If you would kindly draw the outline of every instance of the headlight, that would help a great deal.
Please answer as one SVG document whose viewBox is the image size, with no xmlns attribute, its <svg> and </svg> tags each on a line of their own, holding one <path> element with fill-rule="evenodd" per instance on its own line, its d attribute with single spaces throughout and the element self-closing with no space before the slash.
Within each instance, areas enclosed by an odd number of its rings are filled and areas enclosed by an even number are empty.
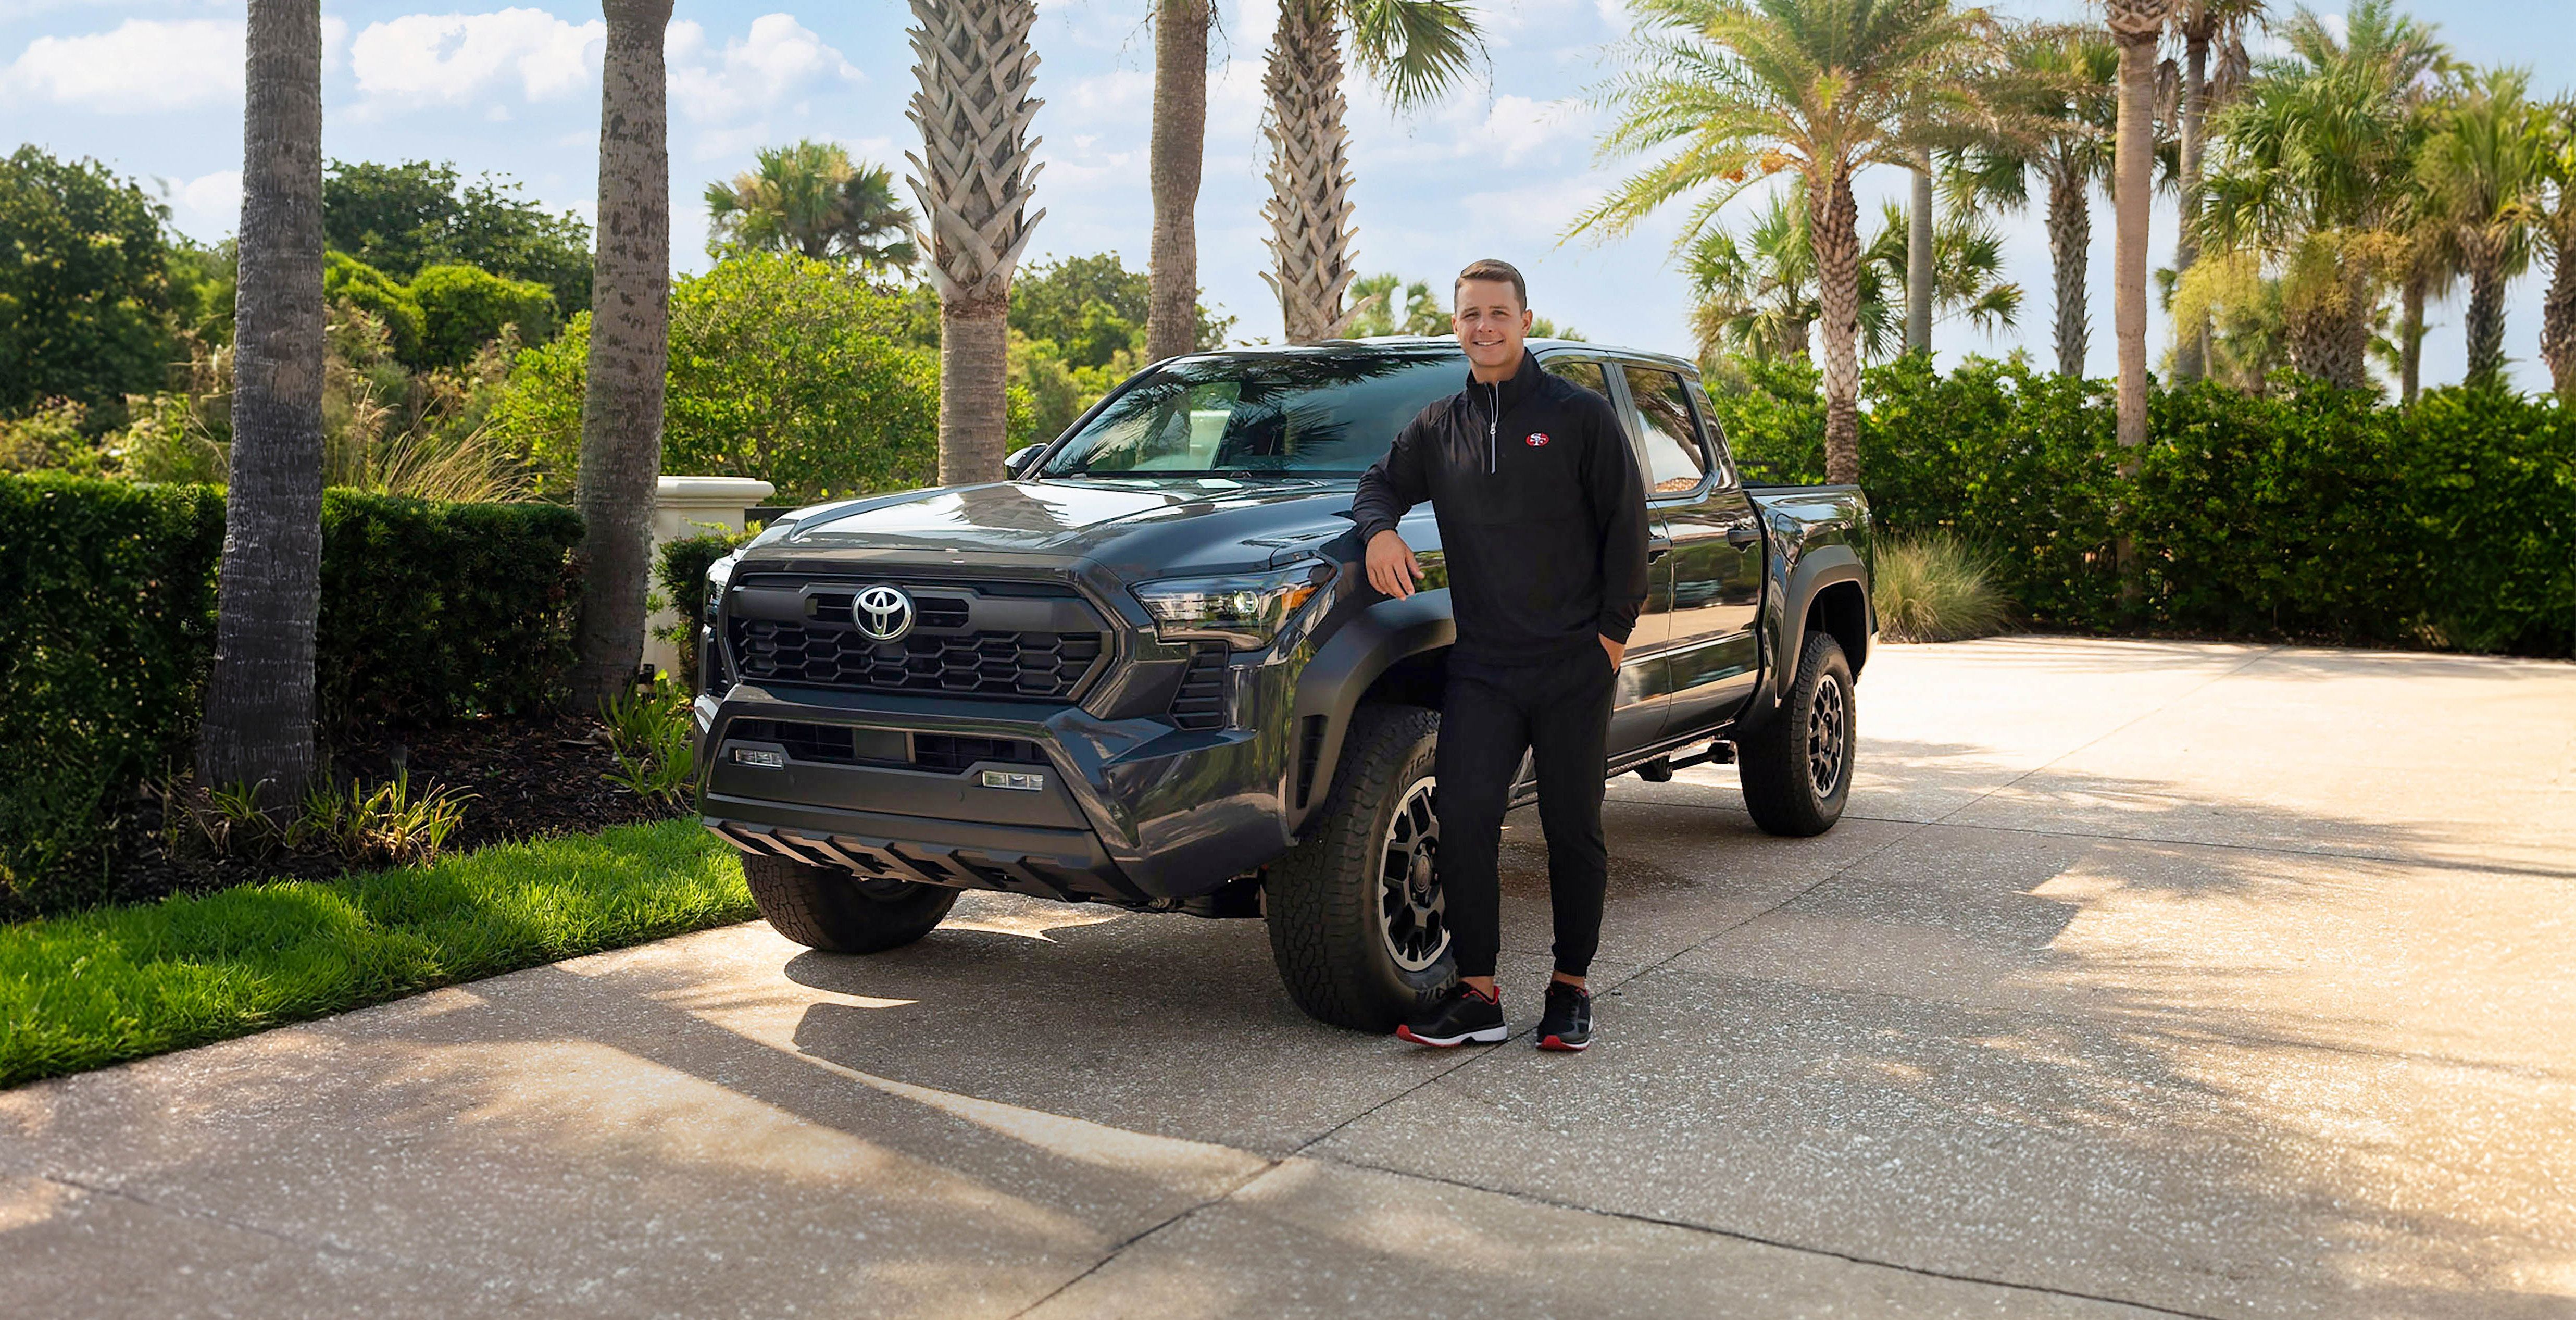
<svg viewBox="0 0 2576 1320">
<path fill-rule="evenodd" d="M 1307 602 L 1332 578 L 1332 565 L 1309 561 L 1283 569 L 1226 576 L 1162 580 L 1137 586 L 1132 594 L 1156 621 L 1158 635 L 1165 640 L 1222 639 L 1238 650 L 1256 650 L 1269 645 Z"/>
<path fill-rule="evenodd" d="M 740 558 L 738 553 L 713 562 L 708 569 L 704 607 L 700 617 L 704 622 L 712 624 L 720 613 L 722 600 L 729 583 L 730 574 Z"/>
</svg>

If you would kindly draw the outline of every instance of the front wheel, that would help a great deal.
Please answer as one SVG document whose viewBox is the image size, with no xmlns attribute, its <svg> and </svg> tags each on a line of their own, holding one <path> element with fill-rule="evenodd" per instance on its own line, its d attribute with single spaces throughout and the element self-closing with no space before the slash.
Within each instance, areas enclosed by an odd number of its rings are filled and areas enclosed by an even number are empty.
<svg viewBox="0 0 2576 1320">
<path fill-rule="evenodd" d="M 747 884 L 758 910 L 782 936 L 808 947 L 828 952 L 873 953 L 904 946 L 921 939 L 943 920 L 958 897 L 955 889 L 908 881 L 863 878 L 840 870 L 798 862 L 780 856 L 746 855 L 741 859 Z"/>
<path fill-rule="evenodd" d="M 1852 671 L 1840 646 L 1828 633 L 1806 633 L 1796 675 L 1782 705 L 1738 743 L 1740 782 L 1748 811 L 1757 827 L 1776 836 L 1805 837 L 1822 834 L 1836 824 L 1847 802 L 1856 747 L 1856 709 Z"/>
<path fill-rule="evenodd" d="M 1433 711 L 1413 706 L 1371 705 L 1354 715 L 1331 796 L 1303 842 L 1269 871 L 1266 896 L 1267 921 L 1276 965 L 1292 998 L 1307 1014 L 1330 1024 L 1382 1033 L 1436 1001 L 1457 978 L 1437 865 L 1439 840 L 1433 760 L 1440 717 Z"/>
</svg>

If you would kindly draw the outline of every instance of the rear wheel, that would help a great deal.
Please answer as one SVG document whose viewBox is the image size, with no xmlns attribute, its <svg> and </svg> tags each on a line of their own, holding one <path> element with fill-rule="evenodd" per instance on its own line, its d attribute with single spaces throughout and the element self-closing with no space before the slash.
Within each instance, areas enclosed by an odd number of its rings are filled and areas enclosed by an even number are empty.
<svg viewBox="0 0 2576 1320">
<path fill-rule="evenodd" d="M 1347 735 L 1332 795 L 1298 847 L 1271 868 L 1266 886 L 1266 913 L 1275 962 L 1291 996 L 1305 1012 L 1323 1022 L 1382 1033 L 1436 1001 L 1456 980 L 1437 862 L 1439 841 L 1433 759 L 1439 721 L 1436 712 L 1413 706 L 1373 705 L 1360 708 Z"/>
<path fill-rule="evenodd" d="M 1856 708 L 1851 668 L 1839 644 L 1828 633 L 1812 632 L 1805 634 L 1797 673 L 1781 706 L 1738 742 L 1739 777 L 1748 810 L 1758 828 L 1775 835 L 1805 837 L 1824 833 L 1837 822 L 1847 801 L 1856 747 Z"/>
<path fill-rule="evenodd" d="M 747 855 L 742 860 L 747 883 L 759 912 L 782 936 L 813 949 L 845 953 L 870 953 L 893 949 L 919 940 L 942 921 L 958 897 L 955 889 L 907 881 L 863 878 L 841 870 L 798 862 L 779 856 Z"/>
</svg>

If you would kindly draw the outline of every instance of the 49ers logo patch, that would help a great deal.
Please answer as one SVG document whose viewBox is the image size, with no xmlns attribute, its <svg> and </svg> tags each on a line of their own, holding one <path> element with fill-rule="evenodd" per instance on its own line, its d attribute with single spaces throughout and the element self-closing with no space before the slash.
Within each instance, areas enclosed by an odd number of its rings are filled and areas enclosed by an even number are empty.
<svg viewBox="0 0 2576 1320">
<path fill-rule="evenodd" d="M 1545 433 L 1531 433 L 1525 437 L 1525 443 L 1531 447 L 1543 447 L 1549 443 L 1550 437 Z"/>
</svg>

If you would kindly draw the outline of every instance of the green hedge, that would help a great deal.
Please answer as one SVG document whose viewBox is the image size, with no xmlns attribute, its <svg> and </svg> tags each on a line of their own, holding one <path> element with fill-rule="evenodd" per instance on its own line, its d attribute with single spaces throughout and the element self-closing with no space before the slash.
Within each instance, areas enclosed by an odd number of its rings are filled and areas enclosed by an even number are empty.
<svg viewBox="0 0 2576 1320">
<path fill-rule="evenodd" d="M 2105 382 L 2065 379 L 2014 363 L 1973 360 L 1944 377 L 1912 357 L 1867 373 L 1860 445 L 1865 485 L 1882 528 L 1899 536 L 1948 531 L 1986 551 L 2022 615 L 2043 626 L 2098 632 L 2149 630 L 2374 644 L 2432 645 L 2546 656 L 2576 655 L 2576 415 L 2556 401 L 2494 391 L 2434 390 L 2408 408 L 2379 407 L 2371 396 L 2289 379 L 2265 398 L 2206 384 L 2152 395 L 2149 443 L 2130 478 L 2120 475 L 2111 390 Z M 1750 480 L 1821 481 L 1822 412 L 1811 367 L 1791 362 L 1712 373 L 1714 404 Z M 2123 597 L 2114 548 L 2125 535 L 2140 567 L 2139 592 Z"/>
<path fill-rule="evenodd" d="M 711 566 L 756 535 L 756 528 L 739 533 L 719 532 L 672 540 L 662 547 L 657 558 L 656 581 L 680 620 L 673 641 L 679 658 L 679 670 L 675 677 L 687 688 L 694 689 L 698 681 L 698 643 L 705 624 L 704 610 L 707 598 L 707 574 Z"/>
<path fill-rule="evenodd" d="M 17 771 L 0 782 L 0 912 L 76 905 L 103 892 L 114 809 L 138 784 L 187 766 L 211 655 L 215 584 L 223 536 L 223 496 L 209 487 L 134 485 L 43 474 L 0 477 L 0 587 L 12 603 L 11 645 L 0 649 L 0 756 Z M 376 725 L 532 709 L 558 696 L 570 663 L 571 550 L 581 534 L 578 514 L 553 505 L 454 505 L 334 489 L 325 496 L 322 606 L 317 631 L 317 701 L 325 738 L 359 737 Z"/>
</svg>

